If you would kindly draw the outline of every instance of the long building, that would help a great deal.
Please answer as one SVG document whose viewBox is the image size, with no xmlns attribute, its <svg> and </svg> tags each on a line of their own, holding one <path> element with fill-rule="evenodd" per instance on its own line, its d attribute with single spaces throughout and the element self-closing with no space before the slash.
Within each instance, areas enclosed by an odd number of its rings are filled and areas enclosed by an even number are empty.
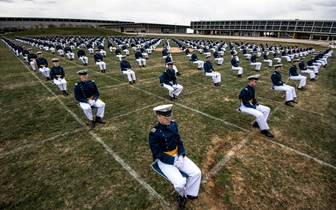
<svg viewBox="0 0 336 210">
<path fill-rule="evenodd" d="M 213 21 L 209 20 L 191 21 L 190 28 L 194 30 L 194 33 L 201 34 L 241 36 L 252 36 L 256 37 L 261 36 L 269 36 L 285 38 L 307 39 L 311 40 L 315 39 L 332 40 L 336 39 L 336 21 L 328 20 L 321 21 L 309 20 L 300 20 L 296 19 L 294 20 L 223 20 Z"/>
<path fill-rule="evenodd" d="M 88 19 L 80 19 L 58 18 L 52 18 L 20 17 L 0 17 L 0 32 L 12 32 L 33 29 L 48 28 L 66 26 L 84 27 L 99 28 L 105 28 L 120 32 L 130 32 L 153 33 L 185 33 L 190 26 L 180 25 L 159 24 L 151 23 L 138 23 L 127 21 L 96 20 Z"/>
</svg>

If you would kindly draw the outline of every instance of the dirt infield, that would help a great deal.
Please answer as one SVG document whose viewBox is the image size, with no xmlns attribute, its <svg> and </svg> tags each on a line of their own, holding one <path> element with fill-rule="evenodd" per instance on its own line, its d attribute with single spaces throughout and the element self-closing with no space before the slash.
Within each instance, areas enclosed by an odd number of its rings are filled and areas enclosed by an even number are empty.
<svg viewBox="0 0 336 210">
<path fill-rule="evenodd" d="M 177 47 L 171 47 L 170 50 L 171 53 L 180 52 L 182 51 Z M 161 46 L 160 48 L 156 48 L 155 51 L 162 51 L 163 49 Z"/>
</svg>

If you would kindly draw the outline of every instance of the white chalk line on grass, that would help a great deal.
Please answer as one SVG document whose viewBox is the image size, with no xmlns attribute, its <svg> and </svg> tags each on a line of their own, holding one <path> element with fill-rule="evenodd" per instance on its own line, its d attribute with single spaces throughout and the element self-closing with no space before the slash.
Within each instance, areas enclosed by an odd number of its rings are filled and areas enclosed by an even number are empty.
<svg viewBox="0 0 336 210">
<path fill-rule="evenodd" d="M 141 179 L 139 175 L 128 165 L 115 153 L 114 153 L 112 149 L 106 145 L 104 141 L 94 133 L 91 130 L 89 133 L 93 136 L 95 140 L 101 144 L 105 149 L 106 151 L 110 153 L 119 164 L 126 170 L 148 191 L 151 196 L 158 199 L 163 207 L 165 208 L 169 208 L 170 206 L 169 205 L 151 186 Z M 57 97 L 57 99 L 64 108 L 82 125 L 86 127 L 85 123 L 75 114 Z M 49 92 L 55 96 L 57 95 L 50 90 L 36 75 L 32 73 L 36 79 L 40 81 L 40 82 Z M 28 71 L 31 72 L 29 68 L 18 58 Z"/>
<path fill-rule="evenodd" d="M 311 156 L 307 154 L 303 153 L 299 151 L 289 147 L 282 144 L 269 139 L 263 138 L 263 140 L 264 140 L 277 145 L 281 147 L 291 151 L 295 153 L 310 159 L 315 161 L 320 164 L 331 168 L 335 170 L 336 170 L 336 166 L 330 164 L 318 159 Z"/>
<path fill-rule="evenodd" d="M 207 173 L 202 180 L 202 182 L 203 184 L 207 182 L 209 178 L 210 178 L 216 175 L 226 164 L 235 154 L 238 151 L 247 143 L 248 139 L 248 137 L 245 137 L 239 144 L 235 146 L 226 154 L 222 160 L 221 160 Z"/>
<path fill-rule="evenodd" d="M 71 132 L 66 132 L 59 135 L 54 136 L 50 138 L 40 141 L 36 143 L 28 144 L 21 147 L 19 147 L 8 152 L 0 153 L 0 157 L 7 156 L 5 155 L 10 155 L 18 152 L 27 148 L 33 147 L 46 142 L 51 141 L 60 137 L 63 137 L 68 135 L 77 133 L 81 131 L 86 130 L 85 128 L 81 128 Z"/>
</svg>

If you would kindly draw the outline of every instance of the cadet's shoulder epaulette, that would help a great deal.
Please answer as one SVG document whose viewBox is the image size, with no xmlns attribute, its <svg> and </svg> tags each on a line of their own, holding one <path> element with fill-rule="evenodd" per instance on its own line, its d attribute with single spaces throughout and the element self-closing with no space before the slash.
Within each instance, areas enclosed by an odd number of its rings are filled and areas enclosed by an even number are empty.
<svg viewBox="0 0 336 210">
<path fill-rule="evenodd" d="M 77 83 L 75 83 L 75 86 L 79 84 Z"/>
<path fill-rule="evenodd" d="M 247 87 L 244 89 L 248 91 L 248 88 Z"/>
<path fill-rule="evenodd" d="M 158 125 L 155 126 L 155 127 L 151 129 L 151 132 L 154 133 L 157 131 L 158 127 Z"/>
<path fill-rule="evenodd" d="M 175 120 L 171 120 L 171 122 L 176 123 Z"/>
<path fill-rule="evenodd" d="M 92 80 L 90 81 L 94 83 L 96 81 Z"/>
</svg>

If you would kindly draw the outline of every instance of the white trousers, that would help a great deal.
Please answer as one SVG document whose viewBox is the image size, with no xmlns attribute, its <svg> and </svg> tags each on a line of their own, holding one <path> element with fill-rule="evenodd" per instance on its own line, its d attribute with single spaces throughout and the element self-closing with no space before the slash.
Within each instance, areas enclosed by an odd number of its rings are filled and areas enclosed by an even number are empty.
<svg viewBox="0 0 336 210">
<path fill-rule="evenodd" d="M 101 117 L 101 119 L 104 115 L 105 103 L 99 99 L 95 101 L 94 100 L 90 100 L 92 104 L 93 101 L 93 107 L 97 107 L 97 112 L 96 116 Z M 89 120 L 91 121 L 93 120 L 92 113 L 91 105 L 89 103 L 85 103 L 81 102 L 79 104 L 82 109 Z"/>
<path fill-rule="evenodd" d="M 60 48 L 57 52 L 60 54 L 58 55 L 64 55 L 64 51 L 61 49 Z"/>
<path fill-rule="evenodd" d="M 130 53 L 128 49 L 126 49 L 122 51 L 125 52 L 126 55 L 130 55 Z"/>
<path fill-rule="evenodd" d="M 263 60 L 263 62 L 268 62 L 269 63 L 269 67 L 272 67 L 273 61 L 269 59 L 267 60 Z"/>
<path fill-rule="evenodd" d="M 106 56 L 106 51 L 104 50 L 100 50 L 100 53 L 102 56 Z"/>
<path fill-rule="evenodd" d="M 147 60 L 148 58 L 148 54 L 146 53 L 142 53 L 142 57 L 143 55 Z"/>
<path fill-rule="evenodd" d="M 183 86 L 182 86 L 178 84 L 174 85 L 174 83 L 172 86 L 164 84 L 163 83 L 163 87 L 169 90 L 169 95 L 170 97 L 174 97 L 174 95 L 177 96 L 180 94 L 183 89 Z"/>
<path fill-rule="evenodd" d="M 103 61 L 99 61 L 101 62 L 96 62 L 96 66 L 97 64 L 100 68 L 100 70 L 106 70 L 106 63 Z"/>
<path fill-rule="evenodd" d="M 88 57 L 86 56 L 82 56 L 78 59 L 81 60 L 82 63 L 84 64 L 88 64 Z"/>
<path fill-rule="evenodd" d="M 66 86 L 67 82 L 64 78 L 60 80 L 55 78 L 53 79 L 53 83 L 59 87 L 59 89 L 63 91 L 64 90 L 66 90 Z"/>
<path fill-rule="evenodd" d="M 239 75 L 243 74 L 243 68 L 241 67 L 236 67 L 232 66 L 232 70 L 238 70 L 238 74 L 241 74 Z"/>
<path fill-rule="evenodd" d="M 221 74 L 217 72 L 214 72 L 210 73 L 206 72 L 205 75 L 205 76 L 209 76 L 210 77 L 211 76 L 213 80 L 214 83 L 218 83 L 221 82 Z"/>
<path fill-rule="evenodd" d="M 289 101 L 294 100 L 294 99 L 296 96 L 295 88 L 291 86 L 285 84 L 282 86 L 273 86 L 273 89 L 276 90 L 285 91 L 286 93 L 286 101 Z"/>
<path fill-rule="evenodd" d="M 122 56 L 124 55 L 119 54 L 115 56 L 119 58 L 119 61 L 122 61 Z"/>
<path fill-rule="evenodd" d="M 168 179 L 173 185 L 175 189 L 181 196 L 185 197 L 188 195 L 194 196 L 198 196 L 199 188 L 200 188 L 201 176 L 201 171 L 196 165 L 196 164 L 187 157 L 184 157 L 184 163 L 182 167 L 177 168 L 176 166 L 172 165 L 166 164 L 158 160 L 158 166 Z M 184 173 L 188 174 L 188 180 L 181 175 L 180 171 L 184 172 Z M 175 155 L 175 158 L 177 158 L 177 155 Z"/>
<path fill-rule="evenodd" d="M 288 56 L 282 56 L 282 58 L 286 58 L 286 59 L 289 63 L 291 60 L 292 59 Z"/>
<path fill-rule="evenodd" d="M 301 70 L 301 73 L 306 73 L 310 75 L 310 79 L 316 78 L 314 77 L 316 76 L 314 71 L 312 70 L 307 70 L 309 69 L 305 70 Z"/>
<path fill-rule="evenodd" d="M 50 50 L 54 55 L 55 52 L 55 48 L 51 47 Z"/>
<path fill-rule="evenodd" d="M 135 72 L 133 70 L 129 69 L 121 72 L 123 73 L 121 74 L 126 74 L 128 78 L 128 81 L 131 81 L 136 80 Z"/>
<path fill-rule="evenodd" d="M 35 65 L 36 61 L 35 60 L 31 60 L 30 63 L 31 66 L 34 71 L 36 70 Z"/>
<path fill-rule="evenodd" d="M 281 63 L 281 58 L 275 58 L 273 59 L 277 61 L 277 63 Z"/>
<path fill-rule="evenodd" d="M 50 69 L 47 67 L 41 67 L 43 68 L 39 68 L 39 70 L 45 77 L 49 77 L 50 75 Z"/>
<path fill-rule="evenodd" d="M 89 53 L 91 54 L 95 53 L 94 52 L 93 48 L 88 48 Z"/>
<path fill-rule="evenodd" d="M 314 72 L 314 73 L 318 73 L 319 72 L 318 67 L 319 66 L 314 66 L 316 65 L 312 66 L 307 66 L 307 68 L 312 68 Z"/>
<path fill-rule="evenodd" d="M 221 65 L 224 61 L 224 59 L 222 58 L 215 58 L 214 60 L 218 61 L 217 62 L 217 64 Z"/>
<path fill-rule="evenodd" d="M 70 52 L 67 52 L 66 54 L 69 59 L 74 59 L 74 53 Z"/>
<path fill-rule="evenodd" d="M 198 61 L 193 61 L 193 63 L 198 64 L 198 68 L 203 68 L 204 62 L 205 61 L 201 61 L 197 60 Z"/>
<path fill-rule="evenodd" d="M 300 82 L 299 86 L 297 87 L 300 88 L 306 85 L 306 81 L 307 77 L 305 76 L 303 76 L 299 74 L 298 76 L 290 76 L 289 79 L 292 80 L 299 80 Z"/>
<path fill-rule="evenodd" d="M 269 127 L 267 123 L 267 120 L 270 112 L 270 108 L 266 106 L 260 105 L 256 106 L 256 109 L 247 107 L 246 108 L 242 102 L 240 108 L 240 109 L 242 112 L 250 114 L 256 117 L 256 120 L 261 130 L 265 130 L 269 129 Z"/>
<path fill-rule="evenodd" d="M 254 63 L 250 63 L 250 65 L 255 66 L 255 70 L 258 70 L 259 71 L 261 67 L 262 63 L 261 65 L 261 62 L 256 62 Z"/>
<path fill-rule="evenodd" d="M 146 65 L 146 59 L 140 58 L 135 60 L 138 62 L 138 63 L 140 67 L 144 65 Z"/>
<path fill-rule="evenodd" d="M 251 56 L 251 54 L 242 54 L 247 58 L 245 59 L 250 60 Z"/>
</svg>

